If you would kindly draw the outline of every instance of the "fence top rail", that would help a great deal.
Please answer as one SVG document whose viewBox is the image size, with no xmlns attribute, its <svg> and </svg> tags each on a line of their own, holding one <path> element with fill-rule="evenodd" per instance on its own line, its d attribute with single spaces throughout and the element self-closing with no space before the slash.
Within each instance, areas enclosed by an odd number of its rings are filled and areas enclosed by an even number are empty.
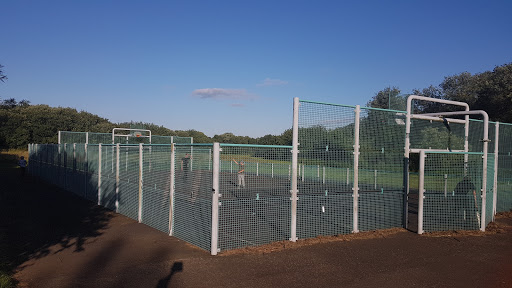
<svg viewBox="0 0 512 288">
<path fill-rule="evenodd" d="M 452 152 L 448 151 L 430 150 L 422 150 L 426 153 L 424 154 L 452 154 L 469 155 L 482 155 L 485 153 L 481 152 L 472 152 L 454 151 Z"/>
<path fill-rule="evenodd" d="M 289 149 L 293 148 L 293 146 L 281 145 L 267 145 L 249 144 L 238 144 L 224 143 L 220 143 L 220 146 L 223 147 L 242 147 L 261 148 L 284 148 Z"/>
<path fill-rule="evenodd" d="M 361 107 L 361 109 L 371 110 L 378 111 L 388 112 L 403 113 L 405 117 L 406 112 L 407 113 L 406 111 L 396 110 L 380 108 L 366 107 Z"/>
<path fill-rule="evenodd" d="M 209 147 L 213 146 L 213 143 L 174 143 L 175 146 L 190 146 L 194 147 L 205 146 Z M 162 144 L 165 145 L 171 145 L 169 144 Z"/>
<path fill-rule="evenodd" d="M 335 106 L 342 107 L 355 108 L 356 106 L 340 104 L 329 103 L 313 101 L 299 99 L 299 101 L 304 103 L 319 104 L 324 105 Z"/>
</svg>

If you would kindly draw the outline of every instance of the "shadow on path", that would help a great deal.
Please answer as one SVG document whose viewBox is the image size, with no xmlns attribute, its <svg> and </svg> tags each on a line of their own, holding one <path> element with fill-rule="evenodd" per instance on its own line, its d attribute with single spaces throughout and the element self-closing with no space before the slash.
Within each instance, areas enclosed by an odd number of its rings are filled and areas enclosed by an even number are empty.
<svg viewBox="0 0 512 288">
<path fill-rule="evenodd" d="M 27 174 L 22 179 L 17 168 L 0 167 L 0 183 L 2 183 L 2 193 L 0 193 L 0 255 L 2 255 L 1 263 L 8 266 L 2 269 L 12 272 L 20 265 L 28 260 L 42 258 L 52 253 L 56 254 L 71 248 L 74 253 L 84 251 L 84 244 L 87 239 L 99 236 L 107 225 L 113 214 L 111 212 L 57 187 L 41 182 Z"/>
</svg>

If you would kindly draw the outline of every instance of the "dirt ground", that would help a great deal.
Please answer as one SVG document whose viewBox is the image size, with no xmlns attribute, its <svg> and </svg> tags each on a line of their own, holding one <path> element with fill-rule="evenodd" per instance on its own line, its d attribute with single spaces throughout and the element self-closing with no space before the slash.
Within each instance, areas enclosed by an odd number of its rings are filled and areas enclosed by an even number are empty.
<svg viewBox="0 0 512 288">
<path fill-rule="evenodd" d="M 17 169 L 1 168 L 0 173 L 1 188 L 0 199 L 0 245 L 1 259 L 8 262 L 19 287 L 383 287 L 512 287 L 512 213 L 503 214 L 489 227 L 488 232 L 448 232 L 420 235 L 401 229 L 397 229 L 301 240 L 297 242 L 279 242 L 264 246 L 223 252 L 216 256 L 126 217 L 104 209 L 62 190 L 29 177 L 20 179 Z"/>
</svg>

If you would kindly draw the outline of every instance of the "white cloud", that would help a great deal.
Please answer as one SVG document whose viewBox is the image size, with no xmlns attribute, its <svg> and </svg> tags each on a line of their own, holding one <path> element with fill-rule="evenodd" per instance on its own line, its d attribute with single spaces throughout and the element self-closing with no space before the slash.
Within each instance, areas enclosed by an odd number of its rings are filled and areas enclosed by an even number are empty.
<svg viewBox="0 0 512 288">
<path fill-rule="evenodd" d="M 206 88 L 204 89 L 197 89 L 192 92 L 192 95 L 198 97 L 202 99 L 228 100 L 248 100 L 258 98 L 254 95 L 250 94 L 244 89 L 235 89 L 213 88 Z"/>
<path fill-rule="evenodd" d="M 269 86 L 277 86 L 289 84 L 287 83 L 289 82 L 278 79 L 273 79 L 268 78 L 264 79 L 262 83 L 256 85 L 260 87 Z"/>
</svg>

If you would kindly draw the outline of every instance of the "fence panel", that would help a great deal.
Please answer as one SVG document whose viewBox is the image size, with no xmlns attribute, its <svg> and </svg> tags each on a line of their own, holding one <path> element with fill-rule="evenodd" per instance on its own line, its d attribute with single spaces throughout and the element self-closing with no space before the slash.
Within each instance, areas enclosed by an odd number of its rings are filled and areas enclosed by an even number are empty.
<svg viewBox="0 0 512 288">
<path fill-rule="evenodd" d="M 211 220 L 212 212 L 212 179 L 213 175 L 210 166 L 212 160 L 210 150 L 213 145 L 207 145 L 203 146 L 182 144 L 176 147 L 175 154 L 176 159 L 175 164 L 175 193 L 173 215 L 173 228 L 174 236 L 188 242 L 201 248 L 209 251 L 211 247 L 211 230 L 212 224 Z"/>
<path fill-rule="evenodd" d="M 368 108 L 361 108 L 360 129 L 359 183 L 359 230 L 364 231 L 397 227 L 402 227 L 403 221 L 404 188 L 403 183 L 403 159 L 405 132 L 404 114 L 400 112 Z"/>
<path fill-rule="evenodd" d="M 297 237 L 302 238 L 309 238 L 321 235 L 333 235 L 350 233 L 353 229 L 353 191 L 354 143 L 355 107 L 351 106 L 338 105 L 301 101 L 299 109 L 299 178 L 297 208 Z"/>
<path fill-rule="evenodd" d="M 467 169 L 465 165 L 464 153 L 448 153 L 427 154 L 425 161 L 425 184 L 423 218 L 423 230 L 427 232 L 457 230 L 476 230 L 480 229 L 480 218 L 482 214 L 482 200 L 481 196 L 482 180 L 482 153 L 468 154 L 468 158 Z"/>
<path fill-rule="evenodd" d="M 219 249 L 224 250 L 270 243 L 275 241 L 290 240 L 291 209 L 289 167 L 291 163 L 291 146 L 237 145 L 220 144 L 222 150 L 220 157 L 222 167 L 219 178 L 219 189 L 221 194 L 219 212 Z"/>
<path fill-rule="evenodd" d="M 138 220 L 139 210 L 139 171 L 140 167 L 139 162 L 139 145 L 126 145 L 120 146 L 119 161 L 119 186 L 118 201 L 119 205 L 118 212 L 135 220 Z"/>
<path fill-rule="evenodd" d="M 170 198 L 171 149 L 171 145 L 158 145 L 144 146 L 143 169 L 144 176 L 143 187 L 143 196 L 142 223 L 148 225 L 165 233 L 169 233 L 169 220 Z"/>
</svg>

